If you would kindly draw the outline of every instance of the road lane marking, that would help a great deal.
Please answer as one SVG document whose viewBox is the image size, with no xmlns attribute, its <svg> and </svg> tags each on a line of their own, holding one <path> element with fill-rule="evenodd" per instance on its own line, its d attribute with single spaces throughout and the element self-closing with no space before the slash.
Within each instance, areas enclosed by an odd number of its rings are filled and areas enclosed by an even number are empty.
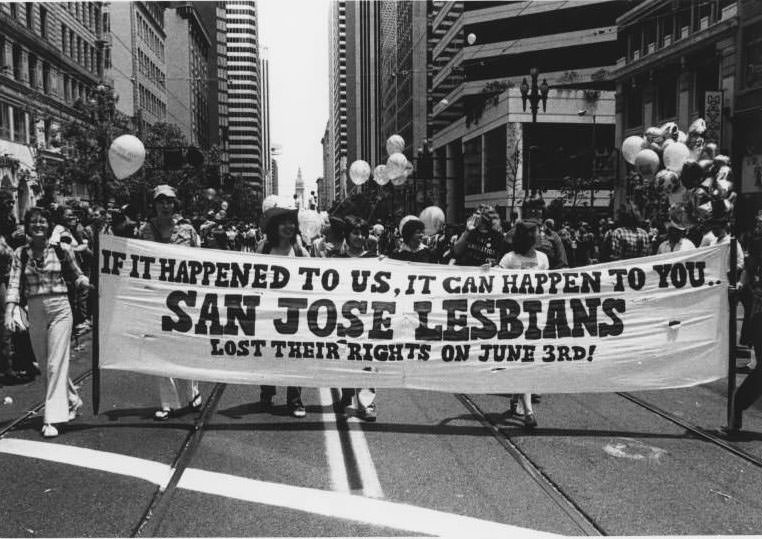
<svg viewBox="0 0 762 539">
<path fill-rule="evenodd" d="M 350 439 L 361 478 L 363 487 L 363 495 L 367 497 L 380 499 L 384 497 L 383 491 L 370 452 L 361 424 L 362 420 L 355 417 L 351 417 L 347 420 L 349 427 L 349 431 Z"/>
<path fill-rule="evenodd" d="M 192 468 L 187 468 L 178 483 L 177 488 L 265 505 L 285 508 L 383 527 L 436 536 L 504 537 L 517 535 L 541 538 L 558 537 L 557 535 L 435 510 L 345 493 L 267 482 Z M 33 458 L 137 478 L 165 487 L 172 472 L 171 466 L 149 460 L 113 453 L 53 443 L 6 438 L 0 440 L 0 453 Z"/>
<path fill-rule="evenodd" d="M 337 429 L 330 426 L 336 423 L 336 417 L 334 413 L 325 413 L 321 414 L 321 419 L 326 426 L 324 433 L 326 448 L 326 456 L 329 467 L 331 480 L 331 486 L 334 491 L 349 493 L 350 489 L 339 436 Z M 332 399 L 330 389 L 326 388 L 319 388 L 319 397 L 320 403 L 323 408 L 330 407 L 332 403 Z"/>
<path fill-rule="evenodd" d="M 0 453 L 4 453 L 82 467 L 141 479 L 157 485 L 162 489 L 166 488 L 173 471 L 171 466 L 157 462 L 119 454 L 66 445 L 9 438 L 2 438 L 0 442 Z"/>
</svg>

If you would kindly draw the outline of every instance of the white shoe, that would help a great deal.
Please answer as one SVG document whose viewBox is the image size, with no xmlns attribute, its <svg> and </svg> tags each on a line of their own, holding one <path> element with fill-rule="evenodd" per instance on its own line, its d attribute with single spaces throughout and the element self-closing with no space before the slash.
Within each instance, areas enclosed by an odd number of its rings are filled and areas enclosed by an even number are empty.
<svg viewBox="0 0 762 539">
<path fill-rule="evenodd" d="M 69 404 L 69 421 L 74 421 L 79 414 L 79 410 L 83 405 L 82 399 L 78 396 L 76 401 Z"/>
<path fill-rule="evenodd" d="M 51 424 L 44 424 L 41 433 L 44 438 L 51 438 L 56 437 L 60 434 L 57 428 Z"/>
</svg>

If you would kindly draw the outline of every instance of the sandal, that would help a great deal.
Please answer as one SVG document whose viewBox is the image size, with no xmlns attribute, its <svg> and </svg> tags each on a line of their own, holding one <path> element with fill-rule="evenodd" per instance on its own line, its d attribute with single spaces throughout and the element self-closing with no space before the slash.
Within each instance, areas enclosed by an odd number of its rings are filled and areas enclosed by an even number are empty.
<svg viewBox="0 0 762 539">
<path fill-rule="evenodd" d="M 168 420 L 171 416 L 172 414 L 172 410 L 170 409 L 160 409 L 155 412 L 153 418 L 156 421 L 164 421 Z"/>
<path fill-rule="evenodd" d="M 202 397 L 200 393 L 197 393 L 189 403 L 188 407 L 191 409 L 198 411 L 201 410 L 203 402 Z"/>
</svg>

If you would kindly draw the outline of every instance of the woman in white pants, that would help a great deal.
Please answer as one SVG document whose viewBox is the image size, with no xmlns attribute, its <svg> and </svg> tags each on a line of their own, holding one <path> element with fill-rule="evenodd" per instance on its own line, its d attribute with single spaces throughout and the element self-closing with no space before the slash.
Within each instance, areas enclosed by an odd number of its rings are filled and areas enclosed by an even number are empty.
<svg viewBox="0 0 762 539">
<path fill-rule="evenodd" d="M 78 287 L 89 287 L 89 282 L 77 265 L 71 250 L 65 247 L 50 245 L 49 238 L 52 228 L 47 212 L 40 208 L 30 208 L 25 217 L 25 231 L 29 239 L 28 244 L 15 250 L 11 264 L 5 316 L 5 326 L 10 332 L 28 326 L 33 350 L 38 361 L 45 363 L 42 370 L 46 380 L 46 392 L 42 436 L 55 438 L 59 433 L 54 424 L 64 423 L 75 419 L 82 402 L 69 376 L 70 344 L 73 319 L 67 293 L 67 281 L 72 282 Z M 25 300 L 28 311 L 28 318 L 22 305 Z"/>
<path fill-rule="evenodd" d="M 174 216 L 176 209 L 176 196 L 174 188 L 166 184 L 157 186 L 154 190 L 154 202 L 155 216 L 149 219 L 139 231 L 139 239 L 195 247 L 200 247 L 200 239 L 193 226 L 184 221 L 176 222 Z M 161 408 L 155 412 L 154 419 L 158 421 L 168 420 L 173 413 L 180 409 L 200 410 L 202 403 L 197 381 L 171 378 L 159 378 L 159 389 L 161 404 Z"/>
</svg>

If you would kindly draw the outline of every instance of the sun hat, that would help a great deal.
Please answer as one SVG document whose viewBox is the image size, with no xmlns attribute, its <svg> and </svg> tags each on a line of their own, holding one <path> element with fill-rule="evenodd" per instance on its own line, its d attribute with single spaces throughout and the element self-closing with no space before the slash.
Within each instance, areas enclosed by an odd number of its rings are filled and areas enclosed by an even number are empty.
<svg viewBox="0 0 762 539">
<path fill-rule="evenodd" d="M 154 187 L 153 198 L 154 200 L 161 196 L 169 198 L 176 198 L 176 192 L 174 188 L 167 184 L 162 184 Z"/>
<path fill-rule="evenodd" d="M 293 214 L 296 218 L 298 211 L 293 200 L 286 197 L 272 195 L 267 197 L 263 203 L 263 213 L 260 225 L 263 230 L 267 229 L 268 226 L 272 219 L 284 215 Z"/>
</svg>

